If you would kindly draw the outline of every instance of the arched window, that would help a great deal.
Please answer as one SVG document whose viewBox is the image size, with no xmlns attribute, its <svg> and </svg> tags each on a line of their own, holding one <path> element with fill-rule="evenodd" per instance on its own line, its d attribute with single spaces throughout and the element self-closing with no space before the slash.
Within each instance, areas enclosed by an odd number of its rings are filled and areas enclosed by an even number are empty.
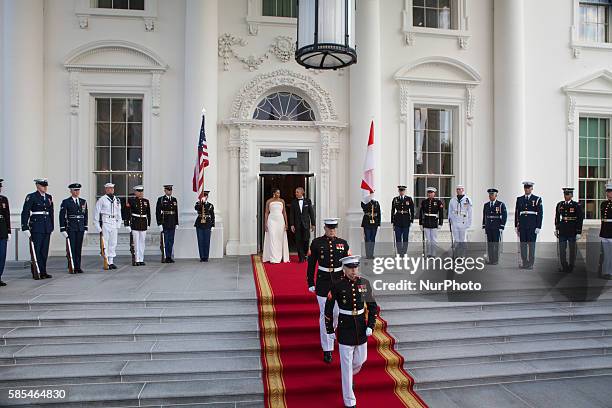
<svg viewBox="0 0 612 408">
<path fill-rule="evenodd" d="M 269 95 L 262 100 L 257 107 L 253 115 L 253 119 L 260 120 L 298 121 L 315 121 L 315 115 L 310 105 L 304 99 L 299 96 L 289 92 L 278 92 Z"/>
</svg>

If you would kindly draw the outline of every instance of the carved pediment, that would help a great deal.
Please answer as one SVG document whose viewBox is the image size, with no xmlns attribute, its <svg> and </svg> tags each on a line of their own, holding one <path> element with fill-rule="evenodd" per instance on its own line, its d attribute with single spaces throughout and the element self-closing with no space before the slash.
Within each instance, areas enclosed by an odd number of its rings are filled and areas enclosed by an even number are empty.
<svg viewBox="0 0 612 408">
<path fill-rule="evenodd" d="M 604 69 L 588 76 L 588 77 L 582 79 L 574 82 L 563 87 L 563 91 L 570 93 L 604 94 L 612 94 L 612 71 L 606 70 Z"/>
<path fill-rule="evenodd" d="M 100 41 L 91 43 L 78 48 L 69 54 L 65 60 L 64 66 L 69 70 L 111 72 L 126 71 L 153 72 L 163 72 L 167 70 L 168 66 L 163 60 L 152 51 L 137 44 L 125 41 Z"/>
<path fill-rule="evenodd" d="M 428 83 L 435 83 L 451 85 L 455 84 L 460 85 L 478 85 L 481 81 L 481 77 L 473 68 L 462 62 L 448 57 L 428 57 L 417 60 L 410 64 L 400 69 L 395 75 L 395 79 L 399 81 L 404 81 Z"/>
</svg>

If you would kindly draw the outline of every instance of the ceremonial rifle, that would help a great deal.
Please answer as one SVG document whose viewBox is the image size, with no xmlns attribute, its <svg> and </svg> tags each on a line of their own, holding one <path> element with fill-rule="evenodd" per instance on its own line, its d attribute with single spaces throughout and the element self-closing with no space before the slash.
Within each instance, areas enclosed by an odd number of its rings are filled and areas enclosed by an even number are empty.
<svg viewBox="0 0 612 408">
<path fill-rule="evenodd" d="M 105 251 L 105 246 L 103 234 L 104 233 L 100 232 L 100 254 L 103 258 L 103 269 L 105 270 L 109 270 L 108 258 L 107 257 Z"/>
<path fill-rule="evenodd" d="M 136 256 L 134 242 L 133 235 L 131 231 L 130 232 L 130 246 L 131 260 L 132 266 L 136 266 Z"/>
<path fill-rule="evenodd" d="M 31 272 L 34 279 L 40 279 L 40 271 L 37 259 L 33 241 L 31 237 L 29 239 L 29 246 L 31 258 Z"/>
<path fill-rule="evenodd" d="M 74 268 L 74 263 L 72 253 L 71 245 L 70 241 L 68 237 L 66 237 L 66 255 L 68 263 L 68 269 L 69 273 L 73 274 L 75 273 Z"/>
</svg>

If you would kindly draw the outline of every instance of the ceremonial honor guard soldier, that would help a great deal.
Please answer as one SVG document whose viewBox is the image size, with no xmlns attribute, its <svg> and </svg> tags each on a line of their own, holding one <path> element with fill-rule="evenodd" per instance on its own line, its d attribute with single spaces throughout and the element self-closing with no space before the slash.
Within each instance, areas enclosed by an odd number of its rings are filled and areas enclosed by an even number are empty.
<svg viewBox="0 0 612 408">
<path fill-rule="evenodd" d="M 600 206 L 601 222 L 600 234 L 599 234 L 603 251 L 603 259 L 601 263 L 601 277 L 608 280 L 612 279 L 612 183 L 606 183 L 606 194 L 607 200 L 603 201 Z"/>
<path fill-rule="evenodd" d="M 542 225 L 543 215 L 543 207 L 541 198 L 533 194 L 532 195 L 534 183 L 530 181 L 523 181 L 524 191 L 524 195 L 517 197 L 515 209 L 515 224 L 516 232 L 520 240 L 520 253 L 522 261 L 520 269 L 533 269 L 533 265 L 535 260 L 535 244 Z"/>
<path fill-rule="evenodd" d="M 438 228 L 443 225 L 443 220 L 444 216 L 443 212 L 444 208 L 444 203 L 435 196 L 437 189 L 433 187 L 426 188 L 427 198 L 420 202 L 419 219 L 419 224 L 424 233 L 426 241 L 426 247 L 425 254 L 427 257 L 431 257 L 435 256 Z"/>
<path fill-rule="evenodd" d="M 324 221 L 324 227 L 325 235 L 315 238 L 310 245 L 308 260 L 307 276 L 308 290 L 312 293 L 316 294 L 320 312 L 319 320 L 320 336 L 320 340 L 323 352 L 323 360 L 327 363 L 331 363 L 334 346 L 334 339 L 328 336 L 325 321 L 325 304 L 333 283 L 340 280 L 342 276 L 342 264 L 340 260 L 350 254 L 349 246 L 347 241 L 336 236 L 338 223 L 338 218 L 326 218 Z M 338 316 L 338 309 L 336 304 L 333 310 L 333 326 L 336 327 Z M 315 285 L 315 268 L 317 271 Z"/>
<path fill-rule="evenodd" d="M 560 272 L 572 272 L 575 264 L 576 252 L 576 241 L 579 240 L 582 233 L 582 229 L 584 216 L 582 208 L 580 204 L 572 199 L 574 188 L 563 188 L 564 200 L 557 203 L 555 211 L 555 235 L 558 239 L 559 251 L 559 256 L 561 264 Z M 568 243 L 569 245 L 569 261 L 568 263 L 567 250 Z"/>
<path fill-rule="evenodd" d="M 456 252 L 459 256 L 463 256 L 467 239 L 467 230 L 471 227 L 472 221 L 473 205 L 469 197 L 465 195 L 465 187 L 462 185 L 456 185 L 456 197 L 452 197 L 450 200 L 448 210 L 448 215 L 449 225 L 451 230 Z"/>
<path fill-rule="evenodd" d="M 195 205 L 195 210 L 198 214 L 194 225 L 196 229 L 199 250 L 200 262 L 208 262 L 209 257 L 209 253 L 211 233 L 215 225 L 215 220 L 214 207 L 212 203 L 208 202 L 209 191 L 203 191 L 203 196 Z"/>
<path fill-rule="evenodd" d="M 502 235 L 507 221 L 507 212 L 506 205 L 502 202 L 497 200 L 498 190 L 494 188 L 487 189 L 489 196 L 489 202 L 484 204 L 483 209 L 482 227 L 485 231 L 487 239 L 487 264 L 497 265 L 499 261 L 499 244 L 502 239 Z"/>
<path fill-rule="evenodd" d="M 305 261 L 310 239 L 310 234 L 315 228 L 315 213 L 312 201 L 308 198 L 304 197 L 304 187 L 298 187 L 295 191 L 295 198 L 292 200 L 289 217 L 289 223 L 291 226 L 291 230 L 295 235 L 296 244 L 298 253 L 298 259 L 300 263 Z"/>
<path fill-rule="evenodd" d="M 368 203 L 361 202 L 361 206 L 364 214 L 362 220 L 361 226 L 364 232 L 365 248 L 367 259 L 374 259 L 375 242 L 377 230 L 381 223 L 381 211 L 379 202 L 372 198 Z"/>
<path fill-rule="evenodd" d="M 173 254 L 173 250 L 176 227 L 179 225 L 178 214 L 178 203 L 176 198 L 172 196 L 173 189 L 173 185 L 168 184 L 163 186 L 164 188 L 164 195 L 158 198 L 156 206 L 156 220 L 160 230 L 163 235 L 164 243 L 165 263 L 174 263 Z"/>
<path fill-rule="evenodd" d="M 378 307 L 374 299 L 370 282 L 366 279 L 359 276 L 359 256 L 349 256 L 341 259 L 344 276 L 333 284 L 325 304 L 325 320 L 327 332 L 332 339 L 337 336 L 339 347 L 341 371 L 343 400 L 346 407 L 356 407 L 356 400 L 353 389 L 353 376 L 360 371 L 367 358 L 367 338 L 373 334 L 378 313 Z M 337 328 L 337 335 L 334 334 L 335 328 L 333 323 L 335 307 L 339 313 Z M 365 310 L 367 306 L 367 321 Z"/>
<path fill-rule="evenodd" d="M 118 269 L 114 264 L 114 259 L 116 255 L 116 251 L 118 231 L 122 224 L 122 209 L 120 199 L 114 195 L 114 189 L 115 185 L 112 183 L 105 183 L 105 195 L 99 198 L 96 204 L 94 215 L 94 221 L 97 232 L 102 234 L 105 254 L 109 265 L 109 269 Z"/>
<path fill-rule="evenodd" d="M 7 252 L 7 247 L 8 243 L 11 239 L 10 215 L 9 202 L 6 196 L 0 195 L 0 286 L 6 286 L 6 283 L 1 280 L 2 275 L 4 270 Z M 4 180 L 0 178 L 0 193 L 2 190 L 2 184 Z"/>
<path fill-rule="evenodd" d="M 403 255 L 406 253 L 408 245 L 410 227 L 414 220 L 415 216 L 415 208 L 413 199 L 405 194 L 406 190 L 406 186 L 402 185 L 398 185 L 398 191 L 399 195 L 394 198 L 392 202 L 391 215 L 391 222 L 393 226 L 395 236 L 396 250 L 399 255 Z"/>
<path fill-rule="evenodd" d="M 63 200 L 60 207 L 59 217 L 60 231 L 64 238 L 70 241 L 69 250 L 71 254 L 72 264 L 72 273 L 83 273 L 81 266 L 81 256 L 84 237 L 88 230 L 88 209 L 86 200 L 80 198 L 81 183 L 74 183 L 67 186 L 70 190 L 71 196 Z"/>
<path fill-rule="evenodd" d="M 46 272 L 46 268 L 51 234 L 54 229 L 54 221 L 52 196 L 47 193 L 48 183 L 47 179 L 40 178 L 34 180 L 36 185 L 37 191 L 31 193 L 26 196 L 21 215 L 21 227 L 27 238 L 31 239 L 32 253 L 35 258 L 32 262 L 36 262 L 38 268 L 37 273 L 32 267 L 32 275 L 35 280 L 49 278 L 53 277 Z"/>
<path fill-rule="evenodd" d="M 144 257 L 146 236 L 146 232 L 151 223 L 151 216 L 150 203 L 148 199 L 144 198 L 144 187 L 141 185 L 133 187 L 135 196 L 128 199 L 125 208 L 125 225 L 129 233 L 132 234 L 134 245 L 136 266 L 145 266 Z"/>
</svg>

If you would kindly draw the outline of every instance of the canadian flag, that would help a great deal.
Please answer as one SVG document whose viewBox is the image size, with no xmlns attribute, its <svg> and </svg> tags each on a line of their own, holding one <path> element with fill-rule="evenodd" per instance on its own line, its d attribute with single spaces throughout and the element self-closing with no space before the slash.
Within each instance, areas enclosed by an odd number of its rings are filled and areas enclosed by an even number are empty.
<svg viewBox="0 0 612 408">
<path fill-rule="evenodd" d="M 375 160 L 374 143 L 374 122 L 372 121 L 371 123 L 369 136 L 367 150 L 364 163 L 364 174 L 361 182 L 362 198 L 362 202 L 365 204 L 372 200 L 375 191 L 374 178 L 374 170 L 376 166 Z"/>
</svg>

